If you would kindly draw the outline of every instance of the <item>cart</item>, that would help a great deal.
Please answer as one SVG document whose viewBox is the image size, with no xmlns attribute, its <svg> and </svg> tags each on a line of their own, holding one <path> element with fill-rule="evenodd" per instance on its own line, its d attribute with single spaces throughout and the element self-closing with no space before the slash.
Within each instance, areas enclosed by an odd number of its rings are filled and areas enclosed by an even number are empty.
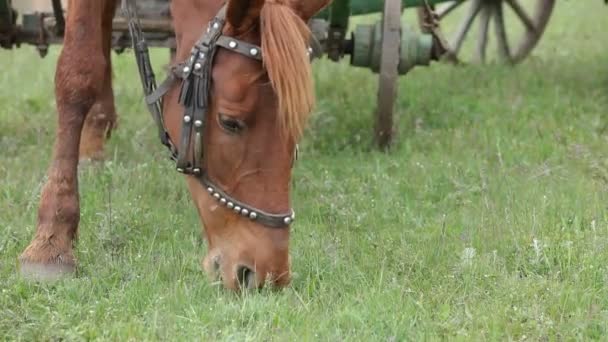
<svg viewBox="0 0 608 342">
<path fill-rule="evenodd" d="M 348 57 L 352 66 L 367 68 L 379 75 L 379 83 L 375 115 L 374 136 L 376 144 L 381 148 L 389 147 L 394 136 L 393 117 L 399 75 L 405 75 L 416 66 L 427 66 L 432 61 L 444 60 L 456 63 L 462 63 L 461 49 L 475 22 L 479 25 L 478 35 L 474 38 L 475 44 L 473 61 L 483 62 L 488 60 L 488 38 L 492 27 L 496 43 L 497 59 L 503 62 L 514 64 L 524 60 L 540 40 L 551 15 L 556 0 L 528 0 L 525 7 L 519 4 L 527 0 L 343 0 L 334 0 L 330 5 L 309 22 L 313 37 L 313 48 L 317 57 L 324 56 L 335 62 Z M 65 3 L 60 0 L 19 0 L 21 14 L 9 0 L 0 0 L 0 47 L 10 49 L 26 44 L 35 46 L 42 57 L 46 56 L 50 44 L 61 44 L 65 23 Z M 150 46 L 175 50 L 175 41 L 169 4 L 169 0 L 139 0 L 137 5 L 143 31 Z M 113 25 L 113 48 L 118 54 L 131 46 L 127 22 L 118 8 Z M 382 18 L 374 24 L 356 26 L 350 31 L 350 17 L 381 12 Z M 402 23 L 402 10 L 409 8 L 417 10 L 419 31 L 415 31 Z M 504 16 L 507 9 L 516 15 L 522 28 L 517 37 L 512 37 Z M 457 15 L 460 22 L 455 31 L 448 36 L 441 30 L 441 23 Z"/>
</svg>

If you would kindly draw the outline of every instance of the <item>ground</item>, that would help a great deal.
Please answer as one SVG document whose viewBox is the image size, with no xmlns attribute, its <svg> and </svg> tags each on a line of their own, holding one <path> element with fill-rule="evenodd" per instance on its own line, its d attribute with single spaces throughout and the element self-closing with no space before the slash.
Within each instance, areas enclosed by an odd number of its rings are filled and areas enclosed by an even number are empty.
<svg viewBox="0 0 608 342">
<path fill-rule="evenodd" d="M 199 338 L 210 340 L 601 340 L 608 332 L 608 156 L 608 51 L 607 8 L 600 0 L 588 1 L 559 1 L 545 37 L 529 59 L 515 68 L 497 65 L 457 67 L 439 64 L 417 69 L 401 79 L 398 109 L 398 135 L 393 150 L 384 154 L 371 149 L 371 115 L 375 103 L 376 76 L 365 70 L 321 60 L 314 65 L 319 104 L 306 135 L 295 170 L 294 199 L 299 221 L 293 227 L 291 251 L 295 276 L 292 286 L 280 292 L 266 291 L 236 296 L 207 281 L 198 265 L 205 251 L 198 219 L 184 184 L 156 139 L 155 128 L 142 102 L 134 61 L 130 52 L 116 57 L 115 87 L 121 122 L 108 147 L 109 160 L 103 165 L 90 165 L 81 169 L 81 228 L 76 253 L 80 263 L 79 276 L 50 285 L 30 283 L 16 275 L 17 257 L 33 236 L 39 195 L 49 161 L 56 119 L 52 82 L 58 47 L 42 60 L 31 47 L 0 52 L 0 306 L 0 340 L 189 340 Z M 168 51 L 154 51 L 156 65 L 165 64 Z"/>
</svg>

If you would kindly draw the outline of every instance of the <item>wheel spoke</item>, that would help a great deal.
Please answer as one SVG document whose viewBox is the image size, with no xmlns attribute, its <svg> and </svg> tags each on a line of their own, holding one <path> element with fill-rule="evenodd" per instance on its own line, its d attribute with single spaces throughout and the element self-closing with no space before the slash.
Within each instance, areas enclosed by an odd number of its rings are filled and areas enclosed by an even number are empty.
<svg viewBox="0 0 608 342">
<path fill-rule="evenodd" d="M 503 62 L 511 62 L 511 57 L 507 35 L 505 28 L 504 17 L 503 13 L 502 2 L 495 2 L 493 8 L 495 31 L 497 40 L 498 50 L 498 55 L 499 59 Z"/>
<path fill-rule="evenodd" d="M 536 26 L 531 18 L 530 18 L 521 5 L 518 0 L 506 0 L 506 1 L 513 10 L 515 12 L 526 28 L 528 30 L 534 32 L 536 32 Z"/>
<path fill-rule="evenodd" d="M 436 13 L 440 21 L 442 19 L 458 7 L 463 3 L 466 2 L 463 0 L 459 0 L 451 2 L 450 4 L 446 4 L 437 9 Z"/>
<path fill-rule="evenodd" d="M 479 13 L 480 17 L 480 25 L 479 27 L 476 56 L 477 61 L 483 63 L 486 59 L 486 55 L 488 36 L 488 31 L 490 20 L 491 10 L 490 6 L 484 5 Z"/>
<path fill-rule="evenodd" d="M 452 41 L 451 47 L 453 55 L 457 55 L 468 32 L 475 18 L 479 12 L 481 8 L 482 4 L 482 0 L 472 0 L 471 5 L 467 14 L 459 29 L 454 37 Z"/>
<path fill-rule="evenodd" d="M 504 63 L 513 64 L 518 63 L 527 57 L 536 45 L 544 32 L 554 7 L 557 0 L 431 0 L 425 0 L 426 3 L 433 3 L 433 17 L 443 23 L 445 18 L 457 16 L 458 20 L 454 29 L 450 34 L 446 44 L 447 51 L 443 55 L 444 60 L 467 60 L 460 55 L 465 47 L 467 51 L 471 48 L 471 55 L 469 59 L 476 62 L 484 62 L 491 59 Z M 428 29 L 425 23 L 429 20 L 422 16 L 420 20 L 422 30 Z M 473 34 L 474 41 L 468 43 L 464 42 Z M 512 31 L 509 25 L 514 23 L 516 27 Z M 468 33 L 472 30 L 479 32 Z M 429 7 L 424 5 L 422 9 Z"/>
</svg>

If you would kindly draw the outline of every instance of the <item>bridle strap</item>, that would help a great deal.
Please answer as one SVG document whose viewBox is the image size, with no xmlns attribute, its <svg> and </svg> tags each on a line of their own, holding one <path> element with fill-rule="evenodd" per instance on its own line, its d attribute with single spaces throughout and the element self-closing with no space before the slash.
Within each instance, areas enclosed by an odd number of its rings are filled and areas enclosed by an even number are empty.
<svg viewBox="0 0 608 342">
<path fill-rule="evenodd" d="M 295 220 L 295 213 L 292 209 L 288 214 L 271 214 L 258 209 L 250 209 L 248 205 L 233 198 L 211 182 L 206 173 L 205 173 L 196 179 L 205 187 L 208 193 L 212 196 L 222 205 L 234 211 L 235 213 L 248 218 L 268 227 L 275 228 L 282 228 L 288 225 Z"/>
<path fill-rule="evenodd" d="M 133 43 L 133 47 L 144 93 L 148 95 L 156 89 L 156 85 L 155 76 L 150 61 L 149 53 L 147 44 L 144 38 L 139 19 L 136 13 L 136 7 L 132 0 L 124 0 L 121 7 L 129 19 L 128 26 Z M 164 127 L 164 124 L 160 105 L 162 101 L 158 101 L 154 103 L 148 104 L 148 108 L 152 115 L 154 120 L 159 128 Z M 159 132 L 159 138 L 164 144 L 166 137 L 165 132 Z"/>
<path fill-rule="evenodd" d="M 127 18 L 135 56 L 144 92 L 146 104 L 158 128 L 160 142 L 168 148 L 179 172 L 194 176 L 217 202 L 238 214 L 271 228 L 287 228 L 296 217 L 292 209 L 287 213 L 277 214 L 269 213 L 246 204 L 234 198 L 213 183 L 202 166 L 203 146 L 203 135 L 205 116 L 209 109 L 209 98 L 211 83 L 211 70 L 217 47 L 222 47 L 256 60 L 262 61 L 262 51 L 260 47 L 234 38 L 222 35 L 222 31 L 225 24 L 226 4 L 222 8 L 210 23 L 206 32 L 193 47 L 189 59 L 173 68 L 164 82 L 157 86 L 151 64 L 148 47 L 142 32 L 134 0 L 123 0 L 122 8 Z M 181 80 L 179 103 L 185 107 L 178 149 L 172 142 L 166 128 L 163 115 L 163 97 L 174 85 L 177 80 Z"/>
<path fill-rule="evenodd" d="M 145 96 L 145 101 L 148 106 L 152 105 L 161 101 L 163 96 L 172 88 L 174 84 L 181 76 L 181 75 L 178 76 L 174 74 L 175 70 L 171 70 L 167 78 L 153 91 L 149 94 Z"/>
<path fill-rule="evenodd" d="M 258 46 L 244 41 L 240 41 L 230 37 L 222 35 L 217 39 L 216 45 L 220 46 L 245 56 L 259 61 L 263 61 L 261 50 Z"/>
</svg>

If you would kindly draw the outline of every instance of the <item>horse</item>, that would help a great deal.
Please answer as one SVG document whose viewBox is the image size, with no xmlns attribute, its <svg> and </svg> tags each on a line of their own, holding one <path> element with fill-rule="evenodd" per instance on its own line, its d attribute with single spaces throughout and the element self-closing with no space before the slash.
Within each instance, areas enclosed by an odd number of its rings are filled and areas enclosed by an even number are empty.
<svg viewBox="0 0 608 342">
<path fill-rule="evenodd" d="M 202 223 L 202 232 L 209 248 L 201 263 L 205 273 L 228 289 L 262 288 L 265 283 L 281 289 L 291 283 L 289 248 L 290 225 L 296 219 L 290 201 L 290 184 L 297 145 L 315 103 L 309 44 L 311 37 L 307 22 L 329 4 L 330 0 L 171 0 L 171 12 L 177 47 L 173 67 L 169 78 L 157 87 L 151 78 L 146 47 L 135 51 L 146 94 L 146 101 L 159 127 L 161 142 L 168 147 L 185 181 Z M 36 232 L 32 240 L 19 257 L 19 271 L 24 277 L 36 279 L 58 279 L 74 274 L 78 268 L 74 252 L 78 232 L 80 210 L 77 169 L 81 158 L 102 158 L 104 145 L 115 127 L 117 118 L 112 87 L 111 42 L 112 22 L 119 0 L 69 1 L 63 45 L 58 58 L 54 83 L 58 121 L 52 157 L 39 202 Z M 134 49 L 141 42 L 134 39 Z"/>
</svg>

